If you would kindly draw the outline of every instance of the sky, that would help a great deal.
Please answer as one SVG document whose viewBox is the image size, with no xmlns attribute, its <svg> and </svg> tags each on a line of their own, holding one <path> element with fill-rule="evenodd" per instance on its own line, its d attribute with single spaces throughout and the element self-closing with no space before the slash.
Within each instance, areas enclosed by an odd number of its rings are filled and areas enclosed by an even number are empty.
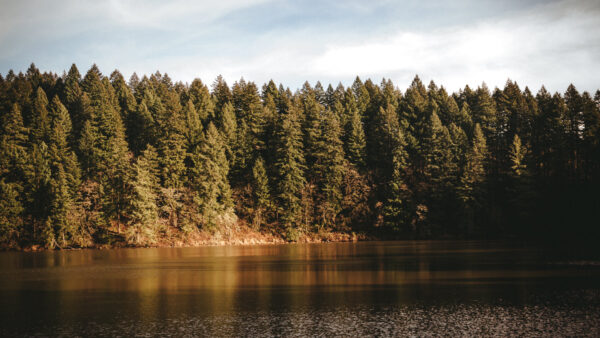
<svg viewBox="0 0 600 338">
<path fill-rule="evenodd" d="M 389 78 L 402 90 L 409 86 L 416 73 L 426 83 L 432 80 L 453 92 L 467 85 L 476 87 L 484 81 L 490 88 L 503 87 L 509 77 L 522 87 L 529 86 L 535 93 L 543 83 L 549 90 L 563 92 L 571 82 L 581 91 L 595 92 L 600 86 L 600 0 L 502 0 L 415 1 L 365 0 L 328 1 L 320 0 L 222 0 L 216 1 L 106 0 L 0 0 L 0 75 L 11 69 L 24 72 L 33 61 L 42 71 L 52 71 L 60 75 L 75 62 L 82 74 L 95 63 L 105 75 L 118 68 L 127 78 L 132 74 L 166 73 L 175 81 L 190 82 L 197 77 L 210 84 L 220 73 L 230 84 L 242 78 L 261 85 L 271 79 L 293 89 L 300 88 L 305 81 L 350 85 L 356 76 L 378 82 L 383 78 Z"/>
</svg>

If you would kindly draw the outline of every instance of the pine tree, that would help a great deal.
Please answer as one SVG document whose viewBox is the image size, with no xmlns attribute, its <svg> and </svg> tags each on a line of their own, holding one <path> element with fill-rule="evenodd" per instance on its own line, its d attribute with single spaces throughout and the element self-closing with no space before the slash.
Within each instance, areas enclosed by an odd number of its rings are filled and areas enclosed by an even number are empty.
<svg viewBox="0 0 600 338">
<path fill-rule="evenodd" d="M 73 200 L 69 187 L 69 183 L 63 166 L 59 163 L 57 166 L 52 168 L 52 175 L 49 184 L 49 194 L 51 200 L 48 212 L 48 217 L 46 221 L 46 226 L 51 226 L 52 230 L 46 229 L 47 233 L 46 237 L 47 244 L 51 249 L 56 246 L 60 247 L 64 247 L 68 245 L 70 240 L 69 234 L 73 232 L 72 226 L 69 222 L 68 217 L 68 213 L 71 207 Z M 51 240 L 49 236 L 53 237 Z"/>
<path fill-rule="evenodd" d="M 526 153 L 526 148 L 522 145 L 521 140 L 517 134 L 515 134 L 513 140 L 510 150 L 509 155 L 511 165 L 512 173 L 517 176 L 521 176 L 525 174 L 526 168 L 526 164 L 525 166 L 524 160 Z"/>
<path fill-rule="evenodd" d="M 302 112 L 303 114 L 302 129 L 304 144 L 305 157 L 307 168 L 306 176 L 309 181 L 314 181 L 318 175 L 315 170 L 313 170 L 316 159 L 315 155 L 318 150 L 318 139 L 320 135 L 321 121 L 323 120 L 324 110 L 323 106 L 318 103 L 315 99 L 314 94 L 307 83 L 304 84 L 304 93 L 301 98 L 302 102 Z"/>
<path fill-rule="evenodd" d="M 509 152 L 509 158 L 511 165 L 510 179 L 508 189 L 508 204 L 509 208 L 508 213 L 513 216 L 508 225 L 512 225 L 514 233 L 522 234 L 526 231 L 525 227 L 535 224 L 533 217 L 533 206 L 538 197 L 534 192 L 533 185 L 531 178 L 531 173 L 526 163 L 529 152 L 526 145 L 522 144 L 519 136 L 515 133 Z"/>
<path fill-rule="evenodd" d="M 192 188 L 196 193 L 196 202 L 203 217 L 203 225 L 207 228 L 213 228 L 217 226 L 220 219 L 227 214 L 232 206 L 231 193 L 229 183 L 227 178 L 229 170 L 229 166 L 226 155 L 226 150 L 224 142 L 221 135 L 213 124 L 209 123 L 200 146 L 192 156 L 193 163 L 189 177 L 191 181 Z"/>
<path fill-rule="evenodd" d="M 460 185 L 459 194 L 463 204 L 463 208 L 465 228 L 461 233 L 472 234 L 477 220 L 476 216 L 484 207 L 486 203 L 485 198 L 486 162 L 488 157 L 488 153 L 486 141 L 480 126 L 476 124 L 474 130 L 474 134 L 471 149 L 467 156 L 467 161 L 466 166 L 460 179 Z"/>
<path fill-rule="evenodd" d="M 343 177 L 346 169 L 344 156 L 343 145 L 341 138 L 341 128 L 337 117 L 331 110 L 326 110 L 320 126 L 320 134 L 317 141 L 316 151 L 313 155 L 315 158 L 313 169 L 318 178 L 317 181 L 319 195 L 317 199 L 318 203 L 317 212 L 321 224 L 328 227 L 333 227 L 336 223 L 337 217 L 341 210 Z"/>
<path fill-rule="evenodd" d="M 70 69 L 64 80 L 64 86 L 62 92 L 61 99 L 70 115 L 73 131 L 70 138 L 69 143 L 72 149 L 76 149 L 83 125 L 89 118 L 89 109 L 85 104 L 88 103 L 88 98 L 83 97 L 84 94 L 80 86 L 81 76 L 75 64 L 73 64 Z"/>
<path fill-rule="evenodd" d="M 403 233 L 406 235 L 413 235 L 415 230 L 411 219 L 413 212 L 412 199 L 411 192 L 405 182 L 408 157 L 405 148 L 406 144 L 400 130 L 395 130 L 394 145 L 392 152 L 392 164 L 391 162 L 392 171 L 391 176 L 387 182 L 386 187 L 386 198 L 383 205 L 382 214 L 386 228 L 397 233 Z"/>
<path fill-rule="evenodd" d="M 267 222 L 267 214 L 271 207 L 271 198 L 269 190 L 269 182 L 264 165 L 264 162 L 261 157 L 258 157 L 255 162 L 252 172 L 253 180 L 252 184 L 254 201 L 253 220 L 254 227 L 258 228 Z"/>
<path fill-rule="evenodd" d="M 27 152 L 27 135 L 28 131 L 24 126 L 20 108 L 18 104 L 14 103 L 9 113 L 3 116 L 0 132 L 0 178 L 6 178 L 8 182 L 19 182 L 25 177 Z"/>
<path fill-rule="evenodd" d="M 50 181 L 52 177 L 52 170 L 50 160 L 48 153 L 48 147 L 45 142 L 32 144 L 29 153 L 29 157 L 28 161 L 31 165 L 31 169 L 27 174 L 27 184 L 26 188 L 27 194 L 25 207 L 28 214 L 32 216 L 31 228 L 27 230 L 24 235 L 28 237 L 31 242 L 38 244 L 42 244 L 46 246 L 53 247 L 55 239 L 53 229 L 48 217 L 52 200 L 50 189 Z"/>
<path fill-rule="evenodd" d="M 187 155 L 186 143 L 183 134 L 176 131 L 172 131 L 162 139 L 161 138 L 159 146 L 161 155 L 159 159 L 160 167 L 160 176 L 163 183 L 162 185 L 167 188 L 178 188 L 183 185 L 186 172 L 185 160 Z"/>
<path fill-rule="evenodd" d="M 306 182 L 304 175 L 304 155 L 302 149 L 302 136 L 296 108 L 289 102 L 284 112 L 280 114 L 276 127 L 275 134 L 276 138 L 275 161 L 274 165 L 277 176 L 276 189 L 276 195 L 278 210 L 281 224 L 286 228 L 286 235 L 289 240 L 293 240 L 297 239 L 300 223 L 301 203 L 301 194 Z"/>
<path fill-rule="evenodd" d="M 188 100 L 184 108 L 183 114 L 185 118 L 185 125 L 186 127 L 184 132 L 188 149 L 190 149 L 197 146 L 201 139 L 202 135 L 203 129 L 200 117 L 193 104 L 192 100 Z"/>
<path fill-rule="evenodd" d="M 233 108 L 230 102 L 226 102 L 222 107 L 217 124 L 217 126 L 221 133 L 225 144 L 227 157 L 229 161 L 230 168 L 232 168 L 238 164 L 237 161 L 236 156 L 238 152 L 237 127 L 237 123 Z"/>
<path fill-rule="evenodd" d="M 363 123 L 362 120 L 361 115 L 357 109 L 352 109 L 348 105 L 346 109 L 351 109 L 351 110 L 346 113 L 350 116 L 345 127 L 345 149 L 348 160 L 359 169 L 365 168 L 366 150 L 366 142 Z"/>
<path fill-rule="evenodd" d="M 484 84 L 476 90 L 473 98 L 473 102 L 468 102 L 472 112 L 472 116 L 473 123 L 478 123 L 483 132 L 484 136 L 489 140 L 493 140 L 495 136 L 497 115 L 493 100 L 490 94 L 489 90 L 485 84 Z"/>
<path fill-rule="evenodd" d="M 33 102 L 33 108 L 32 125 L 31 134 L 33 142 L 48 142 L 50 133 L 50 121 L 48 109 L 48 100 L 46 94 L 42 88 L 38 87 L 35 98 Z"/>
<path fill-rule="evenodd" d="M 215 106 L 214 102 L 211 97 L 208 88 L 203 84 L 201 80 L 195 79 L 190 86 L 188 91 L 187 96 L 192 102 L 197 112 L 201 122 L 206 126 L 209 121 L 214 121 L 214 117 Z"/>
<path fill-rule="evenodd" d="M 265 134 L 269 117 L 262 103 L 256 84 L 252 82 L 247 82 L 242 79 L 233 85 L 232 95 L 235 114 L 240 125 L 245 122 L 248 135 L 242 135 L 243 128 L 238 128 L 238 140 L 248 140 L 244 147 L 240 147 L 240 151 L 245 153 L 239 155 L 245 159 L 240 163 L 250 163 L 251 158 L 258 154 L 262 154 L 265 150 Z"/>
<path fill-rule="evenodd" d="M 158 170 L 157 153 L 153 146 L 149 146 L 137 159 L 133 167 L 132 193 L 129 208 L 130 218 L 127 233 L 128 242 L 132 244 L 153 243 L 157 240 L 158 219 L 157 195 L 159 187 L 159 183 L 157 175 Z"/>
<path fill-rule="evenodd" d="M 392 105 L 386 108 L 380 107 L 378 113 L 374 117 L 371 123 L 371 141 L 370 139 L 371 150 L 369 154 L 371 158 L 370 163 L 374 170 L 375 180 L 378 182 L 387 182 L 393 173 L 392 164 L 393 153 L 397 146 L 399 141 L 398 136 L 401 132 L 401 129 L 396 112 Z"/>
<path fill-rule="evenodd" d="M 15 244 L 23 233 L 22 214 L 24 210 L 22 203 L 20 201 L 19 190 L 15 183 L 8 183 L 3 180 L 5 179 L 0 179 L 0 247 L 5 246 L 9 247 Z"/>
<path fill-rule="evenodd" d="M 188 148 L 185 135 L 188 131 L 186 124 L 186 118 L 179 105 L 170 103 L 171 108 L 167 111 L 168 118 L 162 126 L 158 139 L 160 174 L 162 185 L 166 188 L 178 188 L 183 185 L 186 172 L 185 160 Z M 171 96 L 171 92 L 166 96 Z"/>
</svg>

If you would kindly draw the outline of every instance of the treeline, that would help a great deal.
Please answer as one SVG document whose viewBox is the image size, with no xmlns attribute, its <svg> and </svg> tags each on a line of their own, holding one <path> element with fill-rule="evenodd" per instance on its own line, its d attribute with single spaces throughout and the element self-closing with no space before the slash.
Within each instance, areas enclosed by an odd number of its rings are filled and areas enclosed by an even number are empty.
<svg viewBox="0 0 600 338">
<path fill-rule="evenodd" d="M 426 88 L 417 76 L 404 94 L 385 78 L 379 85 L 357 78 L 350 88 L 306 84 L 295 93 L 272 81 L 260 87 L 243 79 L 230 86 L 219 76 L 209 87 L 198 79 L 189 84 L 175 83 L 166 75 L 158 73 L 140 79 L 135 73 L 127 82 L 118 70 L 105 77 L 95 65 L 82 77 L 75 64 L 66 74 L 42 73 L 32 64 L 25 74 L 9 71 L 0 81 L 0 241 L 6 248 L 38 244 L 47 247 L 87 246 L 106 240 L 107 234 L 116 233 L 133 245 L 147 245 L 173 233 L 184 237 L 200 230 L 214 230 L 242 221 L 257 230 L 279 234 L 292 241 L 304 233 L 326 231 L 374 233 L 395 238 L 538 236 L 598 236 L 600 201 L 600 94 L 579 93 L 572 84 L 563 95 L 550 93 L 543 87 L 535 94 L 509 80 L 503 89 L 465 88 L 452 95 L 431 81 Z"/>
</svg>

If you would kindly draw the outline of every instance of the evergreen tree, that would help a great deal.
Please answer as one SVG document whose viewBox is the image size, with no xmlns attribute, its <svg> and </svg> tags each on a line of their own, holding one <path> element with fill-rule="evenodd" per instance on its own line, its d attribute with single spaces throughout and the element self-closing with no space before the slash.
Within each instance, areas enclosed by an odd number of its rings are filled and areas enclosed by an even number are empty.
<svg viewBox="0 0 600 338">
<path fill-rule="evenodd" d="M 226 155 L 226 148 L 221 135 L 213 124 L 209 123 L 201 143 L 198 149 L 192 156 L 193 165 L 189 176 L 192 184 L 192 188 L 196 193 L 196 202 L 203 217 L 203 225 L 208 228 L 214 228 L 218 222 L 229 210 L 232 206 L 231 193 L 229 184 L 227 177 L 229 171 L 229 167 Z"/>
<path fill-rule="evenodd" d="M 344 127 L 344 140 L 345 152 L 348 159 L 352 164 L 359 168 L 364 168 L 366 157 L 366 142 L 363 123 L 361 115 L 354 101 L 354 98 L 348 94 L 349 99 L 346 104 L 345 111 L 345 116 L 347 117 L 347 121 Z"/>
<path fill-rule="evenodd" d="M 324 111 L 324 107 L 317 102 L 312 91 L 306 82 L 303 89 L 304 93 L 301 98 L 302 102 L 302 110 L 303 116 L 302 127 L 306 164 L 308 169 L 306 173 L 309 181 L 313 181 L 317 179 L 318 173 L 313 169 L 316 161 L 316 153 L 318 150 L 318 139 L 320 135 L 321 122 L 323 120 Z"/>
<path fill-rule="evenodd" d="M 481 128 L 479 124 L 475 124 L 471 149 L 468 154 L 466 165 L 460 180 L 459 195 L 463 203 L 463 228 L 461 232 L 467 234 L 473 234 L 478 219 L 477 212 L 482 210 L 485 206 L 485 199 L 486 163 L 488 156 L 487 144 Z"/>
<path fill-rule="evenodd" d="M 231 104 L 232 100 L 232 94 L 226 82 L 220 74 L 213 83 L 212 88 L 213 88 L 212 95 L 214 99 L 215 105 L 215 110 L 217 113 L 216 119 L 223 119 L 218 115 L 222 114 L 222 111 L 225 104 Z"/>
<path fill-rule="evenodd" d="M 533 205 L 538 198 L 533 189 L 533 183 L 531 179 L 531 175 L 526 162 L 526 158 L 529 152 L 527 148 L 521 141 L 518 135 L 515 134 L 509 152 L 509 159 L 511 164 L 510 181 L 508 196 L 509 200 L 508 203 L 509 207 L 508 211 L 510 221 L 508 224 L 513 226 L 512 232 L 523 235 L 526 231 L 525 227 L 533 228 L 535 221 L 532 217 L 533 213 Z"/>
<path fill-rule="evenodd" d="M 49 115 L 48 108 L 49 103 L 46 95 L 44 91 L 41 87 L 38 87 L 35 98 L 33 102 L 32 131 L 31 129 L 32 142 L 48 142 L 50 133 L 50 119 Z"/>
<path fill-rule="evenodd" d="M 203 84 L 201 80 L 195 79 L 190 86 L 187 95 L 188 99 L 192 101 L 197 112 L 201 122 L 206 126 L 209 120 L 214 121 L 215 104 L 210 95 L 208 88 Z"/>
<path fill-rule="evenodd" d="M 261 157 L 258 157 L 255 162 L 252 172 L 253 176 L 253 195 L 254 199 L 253 222 L 254 227 L 258 228 L 266 222 L 268 212 L 271 207 L 271 199 L 269 189 L 269 182 L 264 165 L 264 162 Z"/>
<path fill-rule="evenodd" d="M 133 167 L 132 193 L 130 202 L 130 214 L 129 227 L 127 231 L 128 242 L 133 244 L 152 243 L 156 241 L 159 217 L 158 218 L 157 195 L 159 188 L 159 183 L 157 175 L 158 170 L 157 153 L 153 146 L 149 146 L 137 159 Z"/>
<path fill-rule="evenodd" d="M 407 174 L 407 167 L 408 155 L 405 149 L 406 144 L 400 130 L 396 130 L 395 140 L 392 155 L 392 173 L 386 185 L 386 198 L 384 202 L 382 213 L 385 227 L 390 230 L 396 233 L 403 233 L 410 236 L 414 234 L 415 230 L 412 220 L 413 208 L 412 194 L 404 180 Z"/>
<path fill-rule="evenodd" d="M 192 148 L 197 146 L 201 139 L 202 135 L 203 129 L 200 117 L 192 101 L 188 100 L 184 108 L 183 114 L 185 118 L 185 125 L 186 127 L 184 132 L 188 149 Z"/>
<path fill-rule="evenodd" d="M 64 85 L 61 97 L 61 99 L 70 115 L 73 132 L 71 133 L 71 137 L 69 141 L 71 148 L 76 149 L 77 143 L 80 137 L 83 125 L 88 118 L 89 120 L 89 109 L 86 105 L 88 102 L 88 98 L 83 97 L 84 94 L 80 86 L 81 76 L 75 64 L 73 64 L 64 79 Z"/>
<path fill-rule="evenodd" d="M 335 226 L 337 216 L 341 210 L 343 177 L 346 169 L 342 142 L 340 138 L 341 134 L 341 128 L 337 117 L 331 110 L 326 110 L 325 115 L 321 123 L 320 134 L 317 141 L 316 151 L 313 155 L 315 158 L 313 169 L 317 176 L 318 190 L 319 194 L 317 211 L 318 215 L 318 219 L 322 225 L 330 227 Z"/>
<path fill-rule="evenodd" d="M 522 145 L 521 140 L 517 134 L 515 134 L 513 140 L 509 153 L 509 157 L 511 165 L 512 173 L 517 176 L 521 176 L 525 174 L 526 168 L 527 168 L 524 162 L 524 160 L 526 153 L 526 148 Z"/>
<path fill-rule="evenodd" d="M 12 107 L 9 113 L 2 117 L 2 124 L 0 128 L 0 178 L 6 178 L 8 182 L 20 182 L 25 176 L 27 161 L 27 138 L 28 130 L 24 127 L 20 107 L 15 103 Z M 14 187 L 18 189 L 20 187 Z"/>
<path fill-rule="evenodd" d="M 217 126 L 220 131 L 222 135 L 223 140 L 225 143 L 227 157 L 229 161 L 229 166 L 232 167 L 237 164 L 236 157 L 236 153 L 238 152 L 237 137 L 237 123 L 233 108 L 233 107 L 229 101 L 222 106 L 221 111 L 219 118 L 217 122 Z"/>
<path fill-rule="evenodd" d="M 276 194 L 278 210 L 281 223 L 286 229 L 286 235 L 289 240 L 293 240 L 297 238 L 298 234 L 298 228 L 300 224 L 301 203 L 301 194 L 306 182 L 304 175 L 305 165 L 302 147 L 302 136 L 296 108 L 289 101 L 286 111 L 279 115 L 275 133 L 276 137 L 275 161 L 274 165 L 277 176 Z"/>
<path fill-rule="evenodd" d="M 22 225 L 23 227 L 23 213 L 24 209 L 19 197 L 19 190 L 16 183 L 8 183 L 3 180 L 5 179 L 0 179 L 0 247 L 7 246 L 9 247 L 17 243 L 23 232 Z"/>
</svg>

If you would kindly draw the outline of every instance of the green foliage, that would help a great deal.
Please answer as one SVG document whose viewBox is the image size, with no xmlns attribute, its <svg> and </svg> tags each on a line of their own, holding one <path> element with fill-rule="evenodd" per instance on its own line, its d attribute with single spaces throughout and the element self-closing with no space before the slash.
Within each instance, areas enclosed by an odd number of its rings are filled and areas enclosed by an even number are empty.
<svg viewBox="0 0 600 338">
<path fill-rule="evenodd" d="M 364 168 L 366 157 L 366 142 L 363 123 L 362 120 L 361 115 L 357 109 L 352 109 L 351 107 L 347 107 L 347 114 L 349 117 L 348 121 L 345 127 L 345 152 L 350 162 L 359 168 Z"/>
<path fill-rule="evenodd" d="M 151 146 L 149 146 L 137 159 L 133 167 L 132 191 L 131 198 L 129 202 L 129 212 L 130 218 L 127 233 L 127 239 L 129 243 L 136 245 L 147 243 L 151 244 L 156 242 L 157 238 L 159 214 L 158 213 L 157 201 L 159 189 L 159 183 L 157 175 L 158 170 L 157 151 Z"/>
<path fill-rule="evenodd" d="M 395 139 L 392 154 L 392 171 L 385 188 L 386 196 L 382 212 L 386 228 L 397 233 L 403 233 L 410 236 L 414 232 L 412 216 L 413 203 L 411 193 L 404 180 L 407 175 L 407 167 L 408 155 L 405 149 L 406 144 L 400 130 L 397 130 L 394 139 Z"/>
<path fill-rule="evenodd" d="M 460 180 L 459 195 L 462 202 L 463 214 L 463 221 L 466 228 L 463 232 L 470 233 L 474 231 L 476 212 L 478 210 L 482 210 L 484 199 L 486 176 L 486 161 L 488 154 L 486 140 L 480 127 L 479 124 L 475 124 L 474 133 L 471 149 L 467 155 L 467 161 Z"/>
<path fill-rule="evenodd" d="M 212 228 L 216 227 L 219 219 L 229 212 L 232 206 L 231 191 L 227 177 L 229 170 L 229 164 L 226 155 L 226 147 L 221 135 L 213 124 L 209 123 L 201 143 L 198 148 L 192 155 L 192 163 L 189 176 L 191 183 L 191 187 L 197 194 L 195 200 L 203 219 L 203 227 Z"/>
<path fill-rule="evenodd" d="M 304 176 L 305 167 L 304 156 L 302 148 L 302 137 L 298 113 L 295 107 L 289 101 L 285 107 L 286 109 L 279 116 L 276 127 L 275 134 L 276 139 L 275 160 L 274 167 L 277 175 L 276 192 L 279 219 L 287 230 L 288 238 L 294 237 L 301 222 L 301 196 L 306 180 Z"/>
<path fill-rule="evenodd" d="M 253 220 L 254 227 L 258 228 L 266 222 L 268 214 L 271 208 L 271 197 L 269 189 L 269 182 L 262 158 L 258 157 L 252 169 L 252 178 L 253 176 L 252 188 L 254 201 Z"/>
<path fill-rule="evenodd" d="M 7 183 L 3 180 L 0 180 L 0 243 L 7 245 L 15 245 L 23 231 L 22 226 L 23 221 L 22 216 L 24 209 L 19 199 L 19 192 L 14 183 Z"/>
<path fill-rule="evenodd" d="M 570 86 L 563 95 L 542 88 L 535 94 L 511 80 L 491 93 L 485 84 L 475 89 L 466 86 L 452 95 L 432 81 L 426 87 L 417 75 L 403 95 L 390 80 L 384 79 L 378 84 L 357 77 L 350 87 L 306 83 L 295 93 L 271 80 L 259 90 L 255 83 L 240 79 L 230 88 L 220 75 L 209 89 L 199 78 L 189 84 L 173 83 L 169 76 L 158 72 L 139 78 L 135 73 L 127 84 L 119 70 L 107 77 L 93 64 L 83 78 L 74 64 L 64 76 L 42 73 L 32 64 L 24 75 L 10 72 L 0 79 L 0 245 L 7 247 L 38 245 L 53 248 L 107 244 L 153 245 L 163 237 L 187 241 L 200 229 L 226 234 L 237 225 L 235 211 L 257 230 L 275 232 L 294 242 L 310 231 L 356 231 L 403 238 L 423 238 L 447 236 L 474 237 L 564 235 L 563 224 L 574 224 L 576 236 L 597 237 L 598 191 L 600 187 L 600 90 L 593 95 Z"/>
<path fill-rule="evenodd" d="M 527 151 L 524 145 L 522 145 L 521 140 L 517 134 L 515 134 L 510 150 L 509 155 L 511 166 L 512 171 L 515 176 L 520 176 L 524 175 L 527 168 L 526 164 L 524 163 L 524 159 Z"/>
</svg>

